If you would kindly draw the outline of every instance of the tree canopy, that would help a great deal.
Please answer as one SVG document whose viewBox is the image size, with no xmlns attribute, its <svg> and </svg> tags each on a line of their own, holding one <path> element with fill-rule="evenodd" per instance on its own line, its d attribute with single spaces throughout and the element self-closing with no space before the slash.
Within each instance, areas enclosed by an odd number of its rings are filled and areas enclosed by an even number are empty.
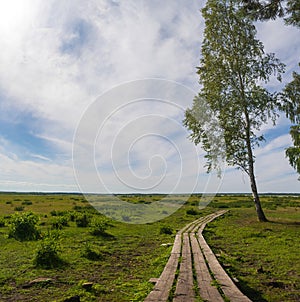
<svg viewBox="0 0 300 302">
<path fill-rule="evenodd" d="M 263 21 L 266 20 L 275 19 L 278 17 L 283 17 L 286 24 L 296 26 L 300 28 L 300 4 L 299 0 L 272 0 L 268 1 L 252 0 L 242 0 L 243 6 L 247 14 L 255 20 L 259 20 Z"/>
<path fill-rule="evenodd" d="M 285 66 L 272 54 L 265 54 L 263 44 L 255 36 L 257 31 L 250 18 L 246 18 L 238 1 L 228 0 L 208 0 L 202 11 L 205 22 L 204 38 L 202 45 L 202 55 L 198 69 L 199 82 L 202 86 L 201 91 L 194 99 L 192 108 L 186 110 L 184 124 L 191 132 L 191 139 L 197 144 L 201 144 L 206 153 L 208 169 L 216 168 L 218 156 L 223 155 L 229 165 L 236 166 L 245 172 L 249 177 L 255 205 L 259 220 L 263 222 L 267 220 L 261 207 L 256 182 L 254 170 L 255 157 L 252 150 L 265 138 L 257 134 L 263 124 L 271 118 L 274 122 L 278 116 L 277 110 L 277 100 L 276 93 L 269 92 L 261 83 L 267 83 L 272 75 L 276 75 L 279 81 Z M 221 135 L 224 139 L 224 145 L 220 141 Z"/>
<path fill-rule="evenodd" d="M 279 93 L 282 97 L 279 103 L 279 109 L 285 112 L 286 116 L 290 119 L 293 124 L 290 128 L 290 134 L 293 142 L 293 146 L 286 149 L 286 154 L 292 167 L 300 174 L 300 129 L 300 76 L 297 72 L 293 72 L 293 80 L 285 86 L 283 93 Z M 289 1 L 279 0 L 262 1 L 256 0 L 242 0 L 244 10 L 247 16 L 256 20 L 267 21 L 265 20 L 275 19 L 278 17 L 282 17 L 287 25 L 291 25 L 300 28 L 300 0 L 287 0 Z"/>
<path fill-rule="evenodd" d="M 286 116 L 296 125 L 292 125 L 290 129 L 290 134 L 294 145 L 286 149 L 286 155 L 289 159 L 290 164 L 300 175 L 300 74 L 293 72 L 293 80 L 285 86 L 284 90 L 282 94 L 283 98 L 283 102 L 281 104 L 282 109 L 286 114 Z"/>
</svg>

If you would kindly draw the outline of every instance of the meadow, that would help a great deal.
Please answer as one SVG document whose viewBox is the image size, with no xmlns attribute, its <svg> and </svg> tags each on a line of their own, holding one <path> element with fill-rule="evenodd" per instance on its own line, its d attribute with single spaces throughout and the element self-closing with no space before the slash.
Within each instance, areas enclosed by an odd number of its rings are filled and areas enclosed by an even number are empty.
<svg viewBox="0 0 300 302">
<path fill-rule="evenodd" d="M 172 247 L 168 244 L 173 242 L 176 231 L 197 218 L 223 208 L 230 210 L 225 216 L 209 224 L 205 230 L 205 237 L 224 267 L 235 280 L 240 288 L 254 301 L 300 301 L 300 289 L 297 282 L 299 278 L 300 264 L 298 259 L 299 243 L 298 237 L 300 220 L 299 210 L 300 196 L 262 196 L 262 204 L 270 222 L 258 223 L 250 195 L 217 195 L 207 207 L 199 210 L 198 205 L 201 195 L 192 195 L 184 205 L 174 213 L 160 221 L 138 225 L 120 222 L 107 218 L 94 209 L 80 194 L 32 194 L 0 193 L 0 301 L 56 301 L 61 302 L 71 297 L 79 296 L 81 301 L 143 301 L 153 286 L 148 279 L 159 276 L 169 256 Z M 24 238 L 16 236 L 14 221 L 20 223 L 20 216 L 37 217 L 35 238 Z M 159 195 L 124 195 L 119 197 L 133 203 L 149 203 L 163 197 Z"/>
</svg>

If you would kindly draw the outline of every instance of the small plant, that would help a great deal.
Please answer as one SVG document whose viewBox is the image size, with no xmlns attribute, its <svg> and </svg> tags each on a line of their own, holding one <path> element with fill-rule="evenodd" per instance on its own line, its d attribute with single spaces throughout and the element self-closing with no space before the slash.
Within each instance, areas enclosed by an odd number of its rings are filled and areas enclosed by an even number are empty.
<svg viewBox="0 0 300 302">
<path fill-rule="evenodd" d="M 55 210 L 53 210 L 50 212 L 51 216 L 57 216 L 57 211 Z"/>
<path fill-rule="evenodd" d="M 192 208 L 190 210 L 189 208 L 186 212 L 186 214 L 191 215 L 198 215 L 199 213 L 200 212 Z"/>
<path fill-rule="evenodd" d="M 96 217 L 98 218 L 94 218 L 91 223 L 91 229 L 90 231 L 92 235 L 99 236 L 107 235 L 106 231 L 108 227 L 108 222 L 106 218 L 100 218 Z"/>
<path fill-rule="evenodd" d="M 10 238 L 14 238 L 21 241 L 30 240 L 36 240 L 40 238 L 40 232 L 38 231 L 36 226 L 38 221 L 39 221 L 39 217 L 31 212 L 25 212 L 21 214 L 17 213 L 12 215 L 9 224 L 9 236 Z"/>
<path fill-rule="evenodd" d="M 98 252 L 91 248 L 93 247 L 89 246 L 91 245 L 87 243 L 86 244 L 84 248 L 84 252 L 83 250 L 82 256 L 90 260 L 95 261 L 100 260 L 104 257 L 103 256 L 102 254 Z"/>
<path fill-rule="evenodd" d="M 0 217 L 0 227 L 5 227 L 5 223 L 6 225 L 4 218 Z"/>
<path fill-rule="evenodd" d="M 160 229 L 160 234 L 166 234 L 171 235 L 173 232 L 172 228 L 169 226 L 162 226 Z"/>
<path fill-rule="evenodd" d="M 35 266 L 44 268 L 49 269 L 61 266 L 64 262 L 60 257 L 59 255 L 60 249 L 61 251 L 59 233 L 56 231 L 51 231 L 53 232 L 48 231 L 48 233 L 44 236 L 36 253 L 36 255 L 34 261 Z"/>
<path fill-rule="evenodd" d="M 66 226 L 68 226 L 68 217 L 64 216 L 60 216 L 58 217 L 57 217 L 52 220 L 51 225 L 52 229 L 57 229 L 59 230 Z"/>
<path fill-rule="evenodd" d="M 88 226 L 90 222 L 90 217 L 85 213 L 81 213 L 83 214 L 77 214 L 76 218 L 75 219 L 76 225 L 79 227 L 86 227 Z"/>
<path fill-rule="evenodd" d="M 22 205 L 32 205 L 33 204 L 32 201 L 26 200 L 22 202 Z"/>
<path fill-rule="evenodd" d="M 73 222 L 75 221 L 77 213 L 76 215 L 76 212 L 72 211 L 71 211 L 68 213 L 69 219 L 72 223 Z"/>
<path fill-rule="evenodd" d="M 24 207 L 22 206 L 17 206 L 13 209 L 16 211 L 23 211 L 24 209 Z"/>
<path fill-rule="evenodd" d="M 84 208 L 81 206 L 75 205 L 73 208 L 74 211 L 80 211 Z"/>
<path fill-rule="evenodd" d="M 61 211 L 53 210 L 50 212 L 51 216 L 64 216 L 69 212 L 65 211 Z"/>
</svg>

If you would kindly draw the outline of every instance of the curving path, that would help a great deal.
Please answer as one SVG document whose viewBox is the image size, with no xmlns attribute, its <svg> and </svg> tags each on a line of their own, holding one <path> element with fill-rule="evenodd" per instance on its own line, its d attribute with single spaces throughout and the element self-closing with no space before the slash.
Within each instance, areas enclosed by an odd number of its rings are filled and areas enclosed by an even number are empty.
<svg viewBox="0 0 300 302">
<path fill-rule="evenodd" d="M 149 294 L 144 301 L 147 302 L 172 301 L 168 297 L 173 297 L 173 302 L 186 302 L 195 301 L 197 297 L 201 297 L 202 301 L 213 302 L 222 302 L 226 301 L 237 302 L 251 302 L 251 300 L 240 291 L 222 267 L 206 242 L 202 234 L 203 230 L 207 223 L 224 214 L 227 211 L 218 211 L 218 212 L 199 218 L 186 226 L 176 234 L 172 251 L 168 261 L 161 275 L 157 280 L 153 289 Z"/>
</svg>

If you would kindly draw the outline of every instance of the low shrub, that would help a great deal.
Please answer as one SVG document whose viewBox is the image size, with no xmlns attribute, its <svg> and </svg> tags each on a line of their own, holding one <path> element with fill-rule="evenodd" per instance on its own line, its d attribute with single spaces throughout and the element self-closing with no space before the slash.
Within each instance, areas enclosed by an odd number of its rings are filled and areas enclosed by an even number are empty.
<svg viewBox="0 0 300 302">
<path fill-rule="evenodd" d="M 171 235 L 173 233 L 173 229 L 169 226 L 162 226 L 160 229 L 160 234 L 166 234 Z"/>
<path fill-rule="evenodd" d="M 221 209 L 229 208 L 229 205 L 227 204 L 221 204 L 217 207 Z"/>
<path fill-rule="evenodd" d="M 6 224 L 4 218 L 0 217 L 0 227 L 5 227 Z"/>
<path fill-rule="evenodd" d="M 186 212 L 187 215 L 198 215 L 199 213 L 200 212 L 192 208 L 190 210 L 189 208 Z"/>
<path fill-rule="evenodd" d="M 53 232 L 47 231 L 49 232 L 45 235 L 44 235 L 39 247 L 36 253 L 34 261 L 34 265 L 37 267 L 41 267 L 47 269 L 49 269 L 59 267 L 63 265 L 64 261 L 60 258 L 59 253 L 61 250 L 59 234 L 57 231 L 51 231 Z"/>
<path fill-rule="evenodd" d="M 32 205 L 33 204 L 32 201 L 26 200 L 22 202 L 22 205 Z"/>
<path fill-rule="evenodd" d="M 64 216 L 58 216 L 60 217 L 56 217 L 51 221 L 51 225 L 52 229 L 57 229 L 59 230 L 69 225 L 68 222 L 69 221 L 68 217 Z"/>
<path fill-rule="evenodd" d="M 77 213 L 74 211 L 70 211 L 68 215 L 69 216 L 69 220 L 73 222 L 75 221 Z"/>
<path fill-rule="evenodd" d="M 31 212 L 25 212 L 23 213 L 17 213 L 12 215 L 9 222 L 9 236 L 10 238 L 14 238 L 21 241 L 30 240 L 36 240 L 40 238 L 40 233 L 37 228 L 37 224 L 39 220 L 39 217 Z"/>
<path fill-rule="evenodd" d="M 74 212 L 75 211 L 82 211 L 82 210 L 84 207 L 76 205 L 73 207 Z"/>
<path fill-rule="evenodd" d="M 50 212 L 51 216 L 57 216 L 57 211 L 55 210 L 53 210 Z"/>
<path fill-rule="evenodd" d="M 88 227 L 89 223 L 90 223 L 90 219 L 89 215 L 88 215 L 85 213 L 81 213 L 76 215 L 75 222 L 78 227 Z"/>
<path fill-rule="evenodd" d="M 108 234 L 106 232 L 106 231 L 109 225 L 108 224 L 108 220 L 104 217 L 99 218 L 98 216 L 91 221 L 91 229 L 90 231 L 92 235 L 99 236 Z"/>
<path fill-rule="evenodd" d="M 96 251 L 87 243 L 84 248 L 84 250 L 82 254 L 82 256 L 90 260 L 94 261 L 101 260 L 103 259 L 103 255 L 97 251 Z"/>
<path fill-rule="evenodd" d="M 23 211 L 24 209 L 24 207 L 22 206 L 16 206 L 14 209 L 14 211 Z"/>
<path fill-rule="evenodd" d="M 68 211 L 61 211 L 53 210 L 50 212 L 51 216 L 66 216 L 68 213 Z"/>
</svg>

